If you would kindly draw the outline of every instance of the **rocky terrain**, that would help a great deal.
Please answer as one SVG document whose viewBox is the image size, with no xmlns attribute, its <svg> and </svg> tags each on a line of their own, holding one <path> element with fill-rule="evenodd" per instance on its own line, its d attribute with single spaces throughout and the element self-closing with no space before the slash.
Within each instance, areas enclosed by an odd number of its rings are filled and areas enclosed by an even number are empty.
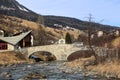
<svg viewBox="0 0 120 80">
<path fill-rule="evenodd" d="M 12 80 L 10 79 L 15 80 L 32 80 L 47 79 L 52 80 L 56 79 L 54 80 L 62 79 L 77 80 L 89 79 L 96 80 L 109 80 L 105 77 L 102 77 L 99 75 L 88 73 L 90 74 L 85 74 L 86 71 L 84 69 L 78 68 L 72 68 L 65 66 L 65 63 L 57 61 L 54 62 L 46 63 L 41 62 L 36 64 L 37 63 L 31 64 L 26 64 L 10 65 L 5 67 L 1 66 L 0 69 L 0 79 L 7 79 Z"/>
</svg>

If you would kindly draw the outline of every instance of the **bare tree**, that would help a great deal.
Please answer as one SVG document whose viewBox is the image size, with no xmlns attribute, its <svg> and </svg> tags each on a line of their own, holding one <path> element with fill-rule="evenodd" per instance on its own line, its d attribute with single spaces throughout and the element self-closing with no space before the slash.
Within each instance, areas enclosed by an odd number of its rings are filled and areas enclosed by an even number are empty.
<svg viewBox="0 0 120 80">
<path fill-rule="evenodd" d="M 86 17 L 89 19 L 88 26 L 88 43 L 90 49 L 91 49 L 93 56 L 94 54 L 95 60 L 95 64 L 97 64 L 97 56 L 92 46 L 91 38 L 92 30 L 93 30 L 92 25 L 92 17 L 93 19 L 92 14 L 89 14 L 89 17 Z"/>
</svg>

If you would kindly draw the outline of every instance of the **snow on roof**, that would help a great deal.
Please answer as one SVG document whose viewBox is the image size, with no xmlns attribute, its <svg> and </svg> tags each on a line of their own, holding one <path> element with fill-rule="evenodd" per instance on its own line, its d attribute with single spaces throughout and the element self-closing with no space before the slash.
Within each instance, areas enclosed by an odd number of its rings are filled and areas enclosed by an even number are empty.
<svg viewBox="0 0 120 80">
<path fill-rule="evenodd" d="M 19 42 L 31 32 L 32 31 L 28 31 L 28 32 L 23 33 L 19 35 L 10 37 L 0 37 L 0 40 L 4 41 L 10 44 L 15 45 Z"/>
</svg>

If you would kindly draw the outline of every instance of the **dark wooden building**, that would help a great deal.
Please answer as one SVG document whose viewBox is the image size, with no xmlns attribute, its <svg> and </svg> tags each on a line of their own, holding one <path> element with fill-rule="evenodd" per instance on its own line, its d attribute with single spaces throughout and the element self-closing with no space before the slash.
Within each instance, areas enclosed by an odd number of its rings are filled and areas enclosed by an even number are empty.
<svg viewBox="0 0 120 80">
<path fill-rule="evenodd" d="M 25 47 L 29 47 L 33 45 L 33 38 L 31 34 L 32 31 L 27 31 L 29 32 L 25 32 L 15 36 L 9 37 L 0 37 L 0 50 L 13 50 Z"/>
</svg>

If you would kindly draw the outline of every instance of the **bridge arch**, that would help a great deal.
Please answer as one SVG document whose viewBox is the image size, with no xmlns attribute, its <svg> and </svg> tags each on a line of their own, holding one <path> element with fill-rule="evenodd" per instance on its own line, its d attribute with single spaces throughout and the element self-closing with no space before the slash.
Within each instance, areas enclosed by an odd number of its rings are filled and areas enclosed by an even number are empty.
<svg viewBox="0 0 120 80">
<path fill-rule="evenodd" d="M 80 50 L 76 51 L 67 56 L 67 60 L 70 61 L 72 61 L 76 59 L 83 58 L 91 57 L 92 55 L 92 51 L 88 50 Z"/>
<path fill-rule="evenodd" d="M 38 51 L 31 53 L 29 56 L 29 58 L 36 57 L 43 61 L 52 61 L 56 60 L 56 59 L 55 55 L 50 52 L 46 51 Z"/>
</svg>

